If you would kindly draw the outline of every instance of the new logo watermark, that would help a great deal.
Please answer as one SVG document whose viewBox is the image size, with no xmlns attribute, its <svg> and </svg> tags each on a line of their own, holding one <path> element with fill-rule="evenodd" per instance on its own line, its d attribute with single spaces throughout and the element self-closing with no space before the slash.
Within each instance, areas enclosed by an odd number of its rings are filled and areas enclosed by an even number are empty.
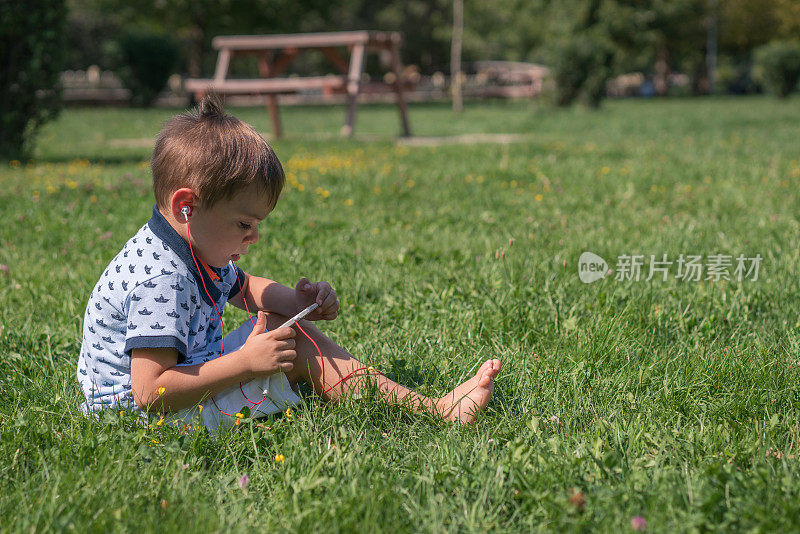
<svg viewBox="0 0 800 534">
<path fill-rule="evenodd" d="M 617 256 L 614 269 L 609 268 L 608 263 L 597 254 L 587 251 L 581 254 L 578 261 L 578 273 L 581 281 L 588 284 L 613 275 L 615 281 L 649 281 L 655 278 L 667 281 L 670 276 L 679 281 L 696 281 L 707 280 L 716 282 L 724 280 L 741 282 L 746 281 L 757 281 L 763 260 L 760 253 L 751 258 L 743 254 L 735 255 L 718 254 L 702 255 L 680 254 L 677 258 L 669 259 L 667 254 L 657 255 L 631 255 L 625 254 Z"/>
<path fill-rule="evenodd" d="M 581 281 L 588 284 L 596 281 L 605 277 L 611 273 L 608 265 L 604 259 L 596 254 L 586 251 L 581 254 L 578 264 L 578 272 Z"/>
</svg>

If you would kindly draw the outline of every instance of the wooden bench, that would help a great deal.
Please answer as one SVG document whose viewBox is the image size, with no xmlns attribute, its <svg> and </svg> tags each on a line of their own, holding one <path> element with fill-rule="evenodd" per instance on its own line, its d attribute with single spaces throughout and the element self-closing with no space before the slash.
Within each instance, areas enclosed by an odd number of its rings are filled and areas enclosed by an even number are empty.
<svg viewBox="0 0 800 534">
<path fill-rule="evenodd" d="M 400 34 L 392 32 L 355 31 L 343 32 L 250 36 L 218 36 L 213 39 L 212 46 L 219 51 L 214 76 L 210 79 L 186 79 L 184 87 L 199 100 L 207 92 L 230 95 L 265 95 L 273 127 L 273 133 L 277 138 L 283 134 L 278 109 L 277 95 L 320 89 L 326 94 L 347 93 L 347 114 L 341 132 L 350 137 L 353 133 L 359 93 L 390 90 L 395 92 L 401 122 L 402 136 L 410 136 L 406 105 L 403 93 L 399 47 L 401 40 Z M 319 49 L 341 74 L 335 75 L 304 77 L 276 77 L 284 72 L 302 50 Z M 390 71 L 394 75 L 391 82 L 365 82 L 362 78 L 364 71 L 365 57 L 368 52 L 382 52 L 389 55 Z M 257 55 L 260 79 L 232 79 L 228 77 L 231 60 L 240 55 Z M 338 49 L 345 47 L 350 61 L 344 58 Z"/>
</svg>

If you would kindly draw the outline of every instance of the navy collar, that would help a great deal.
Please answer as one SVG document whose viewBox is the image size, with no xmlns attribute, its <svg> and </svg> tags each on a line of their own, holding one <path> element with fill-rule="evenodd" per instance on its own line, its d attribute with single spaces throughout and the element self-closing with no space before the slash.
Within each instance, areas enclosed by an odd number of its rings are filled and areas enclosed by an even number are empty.
<svg viewBox="0 0 800 534">
<path fill-rule="evenodd" d="M 203 268 L 201 274 L 198 270 L 192 257 L 189 245 L 176 231 L 168 222 L 154 204 L 152 218 L 147 222 L 148 226 L 155 235 L 164 242 L 166 246 L 173 250 L 184 263 L 195 279 L 198 289 L 202 288 L 204 282 L 209 294 L 214 301 L 219 301 L 222 293 L 220 289 Z M 199 292 L 202 298 L 209 306 L 213 306 L 214 302 L 210 301 L 208 296 L 205 290 Z M 219 275 L 219 269 L 211 267 Z"/>
</svg>

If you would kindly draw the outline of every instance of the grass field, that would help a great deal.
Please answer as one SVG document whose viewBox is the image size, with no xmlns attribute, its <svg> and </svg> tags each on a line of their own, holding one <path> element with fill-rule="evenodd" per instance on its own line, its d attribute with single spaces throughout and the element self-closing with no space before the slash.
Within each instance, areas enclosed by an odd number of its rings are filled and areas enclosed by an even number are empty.
<svg viewBox="0 0 800 534">
<path fill-rule="evenodd" d="M 381 404 L 369 395 L 333 406 L 312 399 L 292 417 L 245 423 L 216 440 L 204 432 L 135 424 L 133 416 L 108 412 L 98 422 L 82 418 L 75 371 L 85 305 L 93 284 L 122 245 L 149 217 L 152 201 L 148 163 L 151 140 L 173 110 L 68 110 L 40 133 L 33 161 L 1 163 L 0 307 L 0 531 L 264 531 L 397 532 L 573 530 L 631 531 L 631 517 L 644 516 L 647 531 L 798 531 L 800 520 L 800 302 L 797 279 L 800 260 L 800 210 L 798 206 L 800 101 L 750 98 L 610 102 L 598 112 L 544 110 L 522 103 L 470 103 L 460 117 L 441 104 L 411 106 L 410 119 L 416 136 L 447 136 L 474 133 L 526 133 L 524 143 L 406 146 L 393 143 L 399 120 L 392 106 L 361 107 L 354 141 L 337 139 L 343 108 L 284 108 L 286 139 L 272 143 L 289 176 L 281 202 L 262 227 L 262 239 L 240 263 L 245 270 L 291 284 L 303 275 L 332 282 L 341 299 L 340 318 L 324 326 L 331 337 L 364 361 L 426 394 L 442 394 L 473 373 L 478 363 L 495 356 L 504 362 L 493 400 L 472 426 L 457 428 Z M 667 280 L 580 282 L 577 257 L 591 250 L 613 264 L 623 255 L 649 255 L 762 256 L 758 280 L 680 281 L 675 263 Z M 266 133 L 269 119 L 262 108 L 231 111 Z M 246 316 L 228 309 L 226 324 L 236 325 Z"/>
</svg>

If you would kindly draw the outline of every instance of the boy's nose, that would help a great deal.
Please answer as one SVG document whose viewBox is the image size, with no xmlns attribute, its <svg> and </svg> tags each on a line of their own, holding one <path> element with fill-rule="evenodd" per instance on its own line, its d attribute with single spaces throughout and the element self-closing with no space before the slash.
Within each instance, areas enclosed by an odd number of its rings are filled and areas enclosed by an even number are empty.
<svg viewBox="0 0 800 534">
<path fill-rule="evenodd" d="M 254 226 L 253 230 L 252 231 L 248 236 L 246 240 L 247 244 L 256 244 L 259 239 L 259 233 L 258 226 Z"/>
</svg>

